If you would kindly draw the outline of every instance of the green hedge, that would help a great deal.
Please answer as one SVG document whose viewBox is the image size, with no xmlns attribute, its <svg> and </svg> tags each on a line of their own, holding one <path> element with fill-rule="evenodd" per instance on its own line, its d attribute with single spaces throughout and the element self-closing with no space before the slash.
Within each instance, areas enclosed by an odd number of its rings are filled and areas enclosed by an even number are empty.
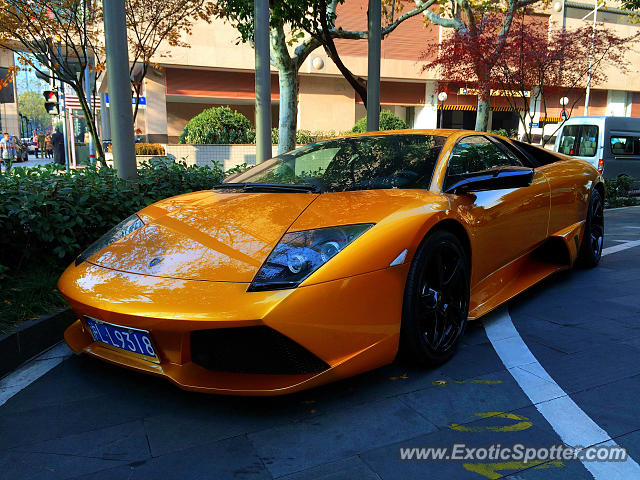
<svg viewBox="0 0 640 480">
<path fill-rule="evenodd" d="M 611 208 L 625 206 L 636 205 L 640 204 L 640 198 L 630 196 L 630 192 L 635 189 L 638 188 L 637 181 L 627 175 L 623 175 L 613 179 L 605 179 L 605 186 L 606 190 L 605 201 L 607 207 Z"/>
<path fill-rule="evenodd" d="M 225 106 L 209 108 L 191 119 L 185 127 L 179 139 L 179 143 L 184 144 L 242 144 L 249 143 L 250 132 L 253 128 L 249 120 L 243 115 Z"/>
<path fill-rule="evenodd" d="M 145 206 L 164 198 L 187 192 L 209 189 L 223 179 L 223 171 L 218 167 L 208 167 L 188 166 L 183 163 L 157 161 L 143 164 L 138 170 L 139 178 L 137 182 L 128 182 L 118 178 L 114 169 L 105 168 L 87 168 L 66 173 L 48 166 L 30 169 L 17 167 L 9 174 L 0 174 L 0 265 L 13 267 L 31 259 L 58 257 L 70 259 L 123 219 Z"/>
<path fill-rule="evenodd" d="M 408 129 L 409 127 L 407 123 L 399 117 L 387 110 L 383 110 L 380 112 L 379 125 L 379 130 L 395 130 Z M 363 133 L 367 131 L 367 116 L 357 121 L 352 130 L 355 133 Z"/>
</svg>

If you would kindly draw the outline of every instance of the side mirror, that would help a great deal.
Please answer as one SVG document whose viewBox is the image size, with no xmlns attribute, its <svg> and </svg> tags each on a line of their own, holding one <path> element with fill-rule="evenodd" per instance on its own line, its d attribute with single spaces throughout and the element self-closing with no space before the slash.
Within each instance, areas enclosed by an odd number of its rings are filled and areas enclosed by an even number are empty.
<svg viewBox="0 0 640 480">
<path fill-rule="evenodd" d="M 534 176 L 534 170 L 530 167 L 502 167 L 464 175 L 464 177 L 446 189 L 444 193 L 464 194 L 469 192 L 486 191 L 504 189 L 510 189 L 526 187 L 530 185 Z"/>
</svg>

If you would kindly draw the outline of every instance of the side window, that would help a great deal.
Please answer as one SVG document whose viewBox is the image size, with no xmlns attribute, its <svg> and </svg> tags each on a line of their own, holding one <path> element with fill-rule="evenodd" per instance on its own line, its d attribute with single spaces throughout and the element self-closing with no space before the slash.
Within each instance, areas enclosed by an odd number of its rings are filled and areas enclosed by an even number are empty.
<svg viewBox="0 0 640 480">
<path fill-rule="evenodd" d="M 578 156 L 591 157 L 595 156 L 598 145 L 598 135 L 599 131 L 598 126 L 592 125 L 583 125 L 581 128 Z"/>
<path fill-rule="evenodd" d="M 611 153 L 618 156 L 633 155 L 640 155 L 640 137 L 627 135 L 611 135 L 610 142 Z"/>
<path fill-rule="evenodd" d="M 559 149 L 559 153 L 573 156 L 592 157 L 596 155 L 598 144 L 599 127 L 595 125 L 570 125 L 564 127 L 560 138 Z"/>
<path fill-rule="evenodd" d="M 576 138 L 578 137 L 580 125 L 570 125 L 564 127 L 560 138 L 559 149 L 559 153 L 570 155 L 575 155 L 575 148 Z"/>
<path fill-rule="evenodd" d="M 484 136 L 475 135 L 462 138 L 453 148 L 449 159 L 445 181 L 443 187 L 445 190 L 469 174 L 483 171 L 498 167 L 511 166 L 522 166 L 522 164 L 516 157 L 505 151 Z"/>
</svg>

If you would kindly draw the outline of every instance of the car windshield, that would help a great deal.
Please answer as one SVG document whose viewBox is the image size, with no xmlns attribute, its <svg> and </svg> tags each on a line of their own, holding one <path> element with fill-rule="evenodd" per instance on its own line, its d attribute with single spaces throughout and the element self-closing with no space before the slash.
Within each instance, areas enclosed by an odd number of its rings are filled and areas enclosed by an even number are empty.
<svg viewBox="0 0 640 480">
<path fill-rule="evenodd" d="M 404 134 L 406 135 L 380 135 L 349 137 L 324 141 L 302 147 L 264 162 L 240 174 L 233 175 L 225 180 L 223 187 L 236 185 L 246 187 L 275 185 L 283 187 L 287 185 L 312 186 L 315 191 L 331 192 L 388 188 L 424 188 L 429 186 L 438 155 L 447 138 L 434 135 Z"/>
</svg>

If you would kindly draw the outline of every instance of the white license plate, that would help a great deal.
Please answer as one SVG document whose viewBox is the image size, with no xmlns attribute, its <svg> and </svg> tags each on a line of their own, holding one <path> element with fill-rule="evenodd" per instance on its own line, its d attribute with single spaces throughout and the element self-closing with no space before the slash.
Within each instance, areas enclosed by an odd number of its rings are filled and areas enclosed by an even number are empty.
<svg viewBox="0 0 640 480">
<path fill-rule="evenodd" d="M 95 341 L 129 352 L 137 354 L 148 360 L 157 362 L 158 358 L 150 338 L 148 331 L 111 324 L 89 317 L 85 316 L 85 320 Z"/>
</svg>

